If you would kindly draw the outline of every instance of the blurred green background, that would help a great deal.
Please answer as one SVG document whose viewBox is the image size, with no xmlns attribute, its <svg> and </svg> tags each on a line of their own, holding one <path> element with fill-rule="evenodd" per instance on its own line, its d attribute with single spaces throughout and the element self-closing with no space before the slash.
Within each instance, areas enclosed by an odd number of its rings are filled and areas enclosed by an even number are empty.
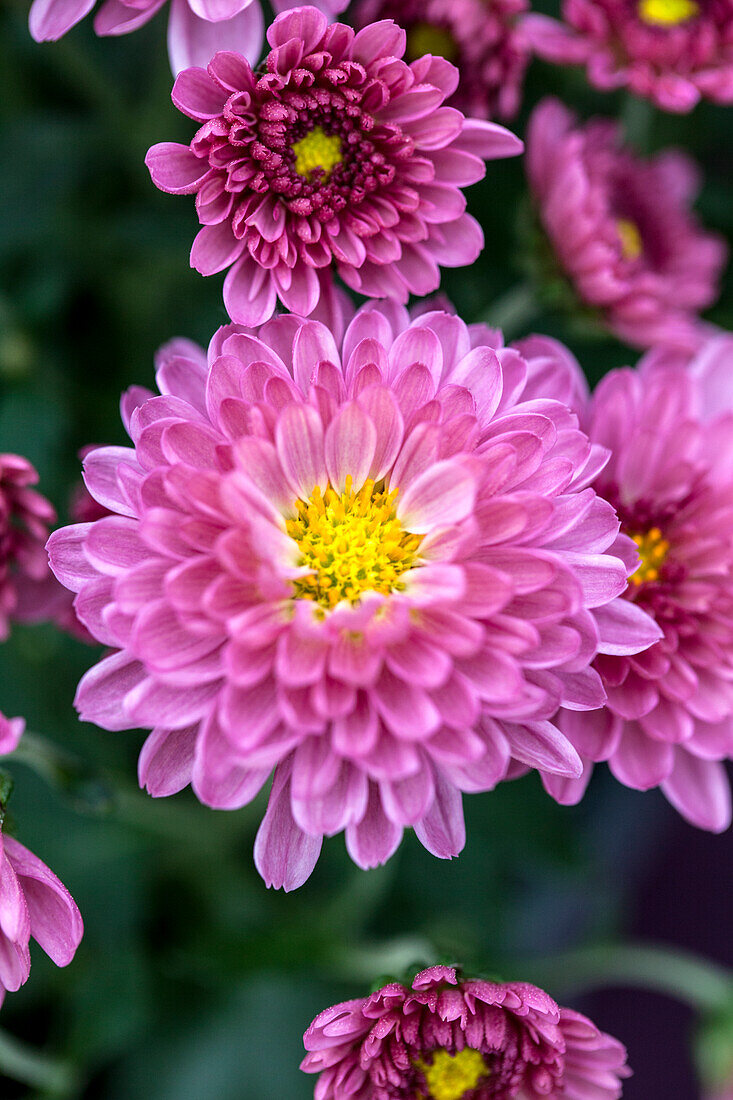
<svg viewBox="0 0 733 1100">
<path fill-rule="evenodd" d="M 12 809 L 19 838 L 48 862 L 70 888 L 85 915 L 86 935 L 72 967 L 59 972 L 35 949 L 30 983 L 5 1001 L 1 1029 L 42 1052 L 17 1069 L 26 1085 L 0 1075 L 0 1098 L 55 1096 L 111 1100 L 302 1100 L 312 1095 L 313 1080 L 298 1073 L 303 1030 L 321 1007 L 366 991 L 375 977 L 442 953 L 488 973 L 539 980 L 552 971 L 547 956 L 648 931 L 644 915 L 663 896 L 667 939 L 701 949 L 730 963 L 732 837 L 693 836 L 658 794 L 636 795 L 598 774 L 583 806 L 563 810 L 546 797 L 534 776 L 467 800 L 468 845 L 458 861 L 439 864 L 409 835 L 388 867 L 364 874 L 350 864 L 341 837 L 330 841 L 310 882 L 294 896 L 266 891 L 252 864 L 252 845 L 262 803 L 230 815 L 201 808 L 188 792 L 158 803 L 137 792 L 135 777 L 141 734 L 104 732 L 78 722 L 71 705 L 76 683 L 97 652 L 46 627 L 18 628 L 0 652 L 0 711 L 23 715 L 63 753 L 46 780 L 19 763 Z M 21 452 L 33 462 L 62 519 L 79 473 L 78 449 L 87 443 L 122 442 L 118 396 L 129 384 L 153 384 L 153 351 L 175 334 L 204 343 L 226 319 L 219 277 L 204 279 L 188 267 L 188 252 L 197 226 L 192 201 L 156 192 L 142 160 L 156 140 L 189 140 L 193 126 L 171 106 L 164 15 L 125 39 L 95 39 L 88 19 L 57 44 L 37 46 L 27 33 L 27 0 L 7 2 L 0 8 L 2 168 L 0 216 L 0 450 Z M 621 1012 L 612 1000 L 587 1002 L 569 967 L 554 968 L 553 995 L 572 996 L 627 1043 L 638 1076 L 625 1088 L 628 1100 L 696 1097 L 686 1035 L 693 1021 L 665 1002 L 628 992 Z M 466 321 L 488 316 L 524 278 L 515 228 L 527 194 L 521 161 L 491 164 L 485 181 L 470 191 L 469 204 L 486 231 L 486 250 L 472 269 L 445 273 L 444 289 Z M 733 111 L 705 106 L 686 119 L 658 114 L 642 139 L 647 151 L 677 143 L 692 152 L 705 168 L 705 186 L 698 208 L 706 224 L 732 236 Z M 613 339 L 579 330 L 568 317 L 538 313 L 510 335 L 549 331 L 569 343 L 593 380 L 636 356 Z M 512 128 L 522 135 L 529 109 L 543 94 L 556 93 L 585 114 L 625 112 L 625 101 L 592 93 L 581 74 L 534 63 L 528 77 L 524 111 Z M 729 276 L 711 320 L 733 328 L 733 287 Z M 643 1031 L 652 1017 L 658 1032 Z"/>
</svg>

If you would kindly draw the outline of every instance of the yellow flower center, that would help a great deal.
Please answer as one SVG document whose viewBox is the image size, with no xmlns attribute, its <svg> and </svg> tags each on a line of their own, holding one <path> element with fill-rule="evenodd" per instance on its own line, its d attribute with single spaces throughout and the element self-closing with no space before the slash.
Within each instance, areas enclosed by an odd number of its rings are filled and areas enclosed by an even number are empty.
<svg viewBox="0 0 733 1100">
<path fill-rule="evenodd" d="M 616 227 L 621 244 L 621 249 L 623 258 L 630 261 L 638 259 L 641 255 L 643 250 L 643 246 L 641 234 L 635 222 L 629 219 L 621 218 L 616 221 Z"/>
<path fill-rule="evenodd" d="M 380 481 L 378 486 L 369 478 L 357 493 L 352 490 L 352 478 L 348 476 L 342 494 L 329 486 L 323 494 L 317 485 L 307 501 L 297 500 L 295 504 L 296 517 L 286 522 L 287 533 L 296 541 L 301 553 L 297 563 L 312 570 L 309 575 L 298 578 L 294 583 L 294 597 L 312 600 L 329 609 L 344 599 L 356 604 L 364 591 L 387 593 L 404 588 L 399 575 L 417 564 L 416 555 L 423 537 L 404 530 L 396 515 L 395 505 L 398 489 L 388 491 Z"/>
<path fill-rule="evenodd" d="M 669 27 L 684 23 L 699 14 L 699 4 L 694 0 L 639 0 L 638 13 L 642 21 L 652 26 Z"/>
<path fill-rule="evenodd" d="M 294 143 L 292 147 L 295 155 L 295 169 L 298 174 L 308 179 L 316 169 L 321 169 L 324 179 L 328 179 L 333 169 L 342 161 L 341 140 L 338 135 L 327 135 L 320 126 L 315 126 L 300 140 Z"/>
<path fill-rule="evenodd" d="M 445 29 L 426 22 L 417 22 L 409 29 L 407 41 L 407 60 L 412 61 L 426 54 L 443 57 L 449 61 L 454 62 L 458 59 L 458 47 L 452 35 Z"/>
<path fill-rule="evenodd" d="M 415 1064 L 423 1072 L 431 1100 L 461 1100 L 465 1093 L 476 1088 L 480 1080 L 490 1072 L 482 1055 L 476 1050 L 465 1048 L 455 1054 L 450 1054 L 445 1050 L 438 1050 L 433 1053 L 432 1064 L 427 1064 L 421 1060 Z"/>
<path fill-rule="evenodd" d="M 637 588 L 643 584 L 657 581 L 659 577 L 659 571 L 665 560 L 670 548 L 669 543 L 663 536 L 660 528 L 652 527 L 645 533 L 635 534 L 631 536 L 639 551 L 641 562 L 635 573 L 630 578 L 628 583 Z"/>
</svg>

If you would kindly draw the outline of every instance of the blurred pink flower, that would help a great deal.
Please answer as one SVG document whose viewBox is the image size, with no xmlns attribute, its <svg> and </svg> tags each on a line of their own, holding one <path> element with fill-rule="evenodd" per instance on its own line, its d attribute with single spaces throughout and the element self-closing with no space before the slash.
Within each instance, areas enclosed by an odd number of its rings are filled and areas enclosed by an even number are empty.
<svg viewBox="0 0 733 1100">
<path fill-rule="evenodd" d="M 22 717 L 7 719 L 4 714 L 0 711 L 0 756 L 8 755 L 16 749 L 25 730 L 25 721 Z"/>
<path fill-rule="evenodd" d="M 311 315 L 331 283 L 333 266 L 349 286 L 365 295 L 406 301 L 410 293 L 425 295 L 439 287 L 441 265 L 456 267 L 474 262 L 484 245 L 479 224 L 466 213 L 462 187 L 484 177 L 483 160 L 516 155 L 523 148 L 520 140 L 497 124 L 465 119 L 459 111 L 441 105 L 456 89 L 459 72 L 443 58 L 423 57 L 407 65 L 403 60 L 406 34 L 388 19 L 355 33 L 344 24 L 331 24 L 315 8 L 302 8 L 279 17 L 266 34 L 272 48 L 262 72 L 254 73 L 243 57 L 233 53 L 217 53 L 206 70 L 191 69 L 178 75 L 172 97 L 179 110 L 203 124 L 189 146 L 166 142 L 150 148 L 146 161 L 156 187 L 172 193 L 194 193 L 201 228 L 192 246 L 191 265 L 205 276 L 230 268 L 224 284 L 224 301 L 232 320 L 247 325 L 260 325 L 273 314 L 277 301 L 300 315 Z"/>
<path fill-rule="evenodd" d="M 556 64 L 585 64 L 590 84 L 607 92 L 624 87 L 672 112 L 689 112 L 703 97 L 722 104 L 733 104 L 733 0 L 562 0 L 563 23 L 542 14 L 527 15 L 523 27 L 537 55 Z"/>
<path fill-rule="evenodd" d="M 393 982 L 365 998 L 337 1004 L 318 1015 L 303 1036 L 307 1054 L 300 1067 L 304 1072 L 321 1074 L 315 1088 L 315 1100 L 510 1100 L 536 1100 L 561 1096 L 567 1100 L 615 1100 L 622 1095 L 622 1080 L 629 1075 L 624 1046 L 577 1012 L 558 1006 L 547 993 L 527 983 L 460 978 L 453 967 L 434 966 L 416 975 L 410 988 Z"/>
<path fill-rule="evenodd" d="M 71 963 L 83 933 L 83 923 L 78 908 L 66 888 L 41 860 L 14 839 L 0 833 L 0 999 L 1 1004 L 7 991 L 16 991 L 29 977 L 31 961 L 28 942 L 32 936 L 59 967 Z"/>
<path fill-rule="evenodd" d="M 259 59 L 264 41 L 264 19 L 260 0 L 171 0 L 168 27 L 168 49 L 173 74 L 192 66 L 206 66 L 216 52 L 225 49 L 235 49 L 255 65 Z M 30 31 L 35 41 L 56 41 L 95 8 L 96 0 L 33 0 L 29 18 Z M 95 33 L 102 36 L 116 36 L 131 32 L 146 24 L 165 4 L 166 0 L 103 0 L 94 20 Z M 343 11 L 349 0 L 314 0 L 315 6 L 331 18 Z M 299 0 L 271 0 L 276 13 L 296 7 Z"/>
<path fill-rule="evenodd" d="M 721 334 L 709 340 L 694 358 L 660 349 L 644 356 L 637 370 L 616 370 L 603 379 L 592 396 L 575 405 L 592 440 L 611 450 L 610 462 L 594 481 L 595 490 L 617 508 L 624 534 L 632 537 L 641 558 L 622 597 L 598 613 L 608 621 L 607 637 L 613 642 L 612 626 L 627 629 L 632 616 L 644 611 L 664 633 L 659 642 L 636 656 L 609 645 L 594 661 L 609 696 L 605 709 L 582 717 L 563 711 L 557 720 L 586 762 L 584 777 L 567 782 L 546 776 L 546 786 L 557 800 L 572 803 L 581 798 L 595 761 L 607 761 L 615 777 L 627 786 L 643 790 L 659 785 L 670 802 L 693 824 L 716 832 L 725 829 L 731 821 L 731 798 L 724 763 L 733 753 L 733 337 Z M 620 540 L 614 552 L 626 555 Z"/>
<path fill-rule="evenodd" d="M 662 343 L 692 350 L 702 339 L 702 323 L 697 314 L 716 300 L 727 251 L 723 239 L 701 228 L 689 209 L 699 187 L 696 166 L 682 153 L 670 151 L 644 161 L 622 146 L 617 125 L 609 120 L 596 120 L 582 126 L 560 102 L 550 99 L 542 101 L 530 118 L 527 147 L 527 171 L 539 218 L 558 262 L 581 303 L 598 310 L 604 323 L 620 338 L 640 348 Z"/>
<path fill-rule="evenodd" d="M 45 543 L 56 517 L 54 508 L 47 499 L 31 487 L 38 482 L 38 473 L 23 456 L 0 453 L 0 642 L 8 637 L 11 622 L 33 622 L 59 619 L 70 605 L 68 595 L 58 583 L 49 569 Z"/>
<path fill-rule="evenodd" d="M 407 60 L 413 60 L 425 54 L 441 55 L 457 66 L 460 84 L 447 103 L 475 117 L 509 119 L 515 116 L 520 106 L 522 88 L 529 52 L 518 18 L 528 9 L 528 0 L 493 0 L 489 5 L 483 0 L 359 0 L 351 7 L 357 26 L 362 27 L 383 18 L 391 18 L 407 32 Z"/>
<path fill-rule="evenodd" d="M 116 651 L 87 673 L 76 696 L 81 717 L 105 728 L 154 727 L 140 755 L 140 778 L 152 795 L 170 795 L 190 782 L 202 802 L 231 809 L 249 802 L 276 768 L 269 804 L 256 844 L 256 862 L 267 882 L 292 889 L 309 877 L 324 836 L 344 830 L 353 860 L 367 868 L 390 858 L 408 825 L 439 858 L 456 855 L 465 843 L 460 791 L 487 791 L 503 778 L 511 759 L 570 777 L 580 773 L 580 759 L 549 720 L 560 704 L 584 710 L 604 703 L 599 677 L 588 668 L 600 642 L 592 611 L 624 591 L 628 569 L 605 552 L 619 529 L 613 509 L 585 487 L 605 461 L 605 451 L 590 445 L 565 406 L 541 396 L 552 362 L 526 363 L 516 350 L 487 346 L 498 336 L 438 312 L 411 321 L 402 306 L 369 304 L 355 315 L 341 342 L 322 324 L 282 315 L 256 332 L 229 325 L 214 336 L 208 358 L 192 344 L 176 340 L 159 356 L 159 398 L 137 388 L 122 404 L 133 447 L 96 448 L 85 459 L 85 481 L 96 501 L 118 514 L 55 532 L 49 543 L 52 567 L 77 595 L 75 610 L 96 638 Z M 626 641 L 634 652 L 659 636 L 634 627 Z"/>
</svg>

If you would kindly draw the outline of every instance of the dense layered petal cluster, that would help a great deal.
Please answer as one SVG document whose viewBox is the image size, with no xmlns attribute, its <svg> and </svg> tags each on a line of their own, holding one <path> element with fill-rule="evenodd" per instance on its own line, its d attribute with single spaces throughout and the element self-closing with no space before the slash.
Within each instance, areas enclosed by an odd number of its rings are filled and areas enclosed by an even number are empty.
<svg viewBox="0 0 733 1100">
<path fill-rule="evenodd" d="M 702 98 L 723 104 L 733 104 L 733 3 L 729 0 L 562 0 L 562 23 L 539 13 L 526 17 L 524 29 L 536 53 L 553 63 L 586 65 L 590 84 L 605 91 L 626 87 L 637 95 L 651 99 L 666 111 L 688 113 Z"/>
<path fill-rule="evenodd" d="M 527 170 L 538 216 L 557 262 L 581 303 L 598 311 L 603 322 L 622 339 L 635 346 L 673 345 L 692 350 L 702 338 L 699 311 L 715 302 L 727 250 L 722 239 L 702 229 L 689 209 L 699 187 L 696 166 L 683 154 L 672 150 L 643 161 L 622 145 L 618 128 L 611 120 L 596 120 L 581 126 L 571 112 L 555 99 L 542 101 L 529 120 Z"/>
<path fill-rule="evenodd" d="M 622 1080 L 629 1075 L 624 1046 L 577 1012 L 559 1006 L 545 991 L 527 983 L 462 978 L 453 967 L 434 966 L 416 975 L 410 987 L 397 983 L 388 984 L 364 999 L 340 1003 L 320 1013 L 303 1036 L 307 1054 L 300 1067 L 306 1072 L 321 1074 L 315 1088 L 315 1100 L 495 1100 L 557 1098 L 568 1100 L 615 1100 L 622 1095 Z"/>
<path fill-rule="evenodd" d="M 380 19 L 390 17 L 406 30 L 407 38 L 407 60 L 413 60 L 425 54 L 441 55 L 457 66 L 459 73 L 458 87 L 448 103 L 474 117 L 511 119 L 519 109 L 529 50 L 519 18 L 528 8 L 527 0 L 494 0 L 489 5 L 483 0 L 359 0 L 352 10 L 358 26 L 364 27 Z"/>
<path fill-rule="evenodd" d="M 355 32 L 339 22 L 330 26 L 315 8 L 302 8 L 279 17 L 267 33 L 272 48 L 263 70 L 255 73 L 243 57 L 219 52 L 206 68 L 181 72 L 173 88 L 173 101 L 181 111 L 203 124 L 188 147 L 168 142 L 154 146 L 145 158 L 155 184 L 165 192 L 194 193 L 201 226 L 191 252 L 191 265 L 206 276 L 229 268 L 223 295 L 232 320 L 254 326 L 269 320 L 278 301 L 301 316 L 311 315 L 330 285 L 334 267 L 348 285 L 366 295 L 406 301 L 410 293 L 428 295 L 440 285 L 440 266 L 459 266 L 475 261 L 484 239 L 478 223 L 465 212 L 464 186 L 483 178 L 485 159 L 516 155 L 522 147 L 518 139 L 497 124 L 464 118 L 457 110 L 442 105 L 455 91 L 459 73 L 446 59 L 427 56 L 405 63 L 406 33 L 388 19 Z"/>
<path fill-rule="evenodd" d="M 77 594 L 75 610 L 95 637 L 115 651 L 83 677 L 76 699 L 82 717 L 107 729 L 153 726 L 140 759 L 140 779 L 154 796 L 170 794 L 191 782 L 200 800 L 220 808 L 246 804 L 277 768 L 255 855 L 266 881 L 291 888 L 309 876 L 323 837 L 345 829 L 351 856 L 365 868 L 388 859 L 411 824 L 426 847 L 442 858 L 456 854 L 465 842 L 460 792 L 488 790 L 503 778 L 512 759 L 570 777 L 580 773 L 578 756 L 549 720 L 560 704 L 583 710 L 603 703 L 599 676 L 588 668 L 599 643 L 593 612 L 624 590 L 629 568 L 607 552 L 619 528 L 612 508 L 585 487 L 605 462 L 605 451 L 590 445 L 567 406 L 541 397 L 547 373 L 558 372 L 545 356 L 529 363 L 514 350 L 487 346 L 497 335 L 436 312 L 411 321 L 402 307 L 368 305 L 351 321 L 340 347 L 323 324 L 282 315 L 255 332 L 231 326 L 215 335 L 208 356 L 183 340 L 174 342 L 159 358 L 159 397 L 139 389 L 126 394 L 122 409 L 134 447 L 94 449 L 85 460 L 85 481 L 95 499 L 116 514 L 56 532 L 48 543 L 55 574 Z"/>
<path fill-rule="evenodd" d="M 635 543 L 641 559 L 622 597 L 605 610 L 609 643 L 594 663 L 609 696 L 605 709 L 580 720 L 567 712 L 558 721 L 587 763 L 580 782 L 545 781 L 552 794 L 566 802 L 578 801 L 595 761 L 607 761 L 616 778 L 632 788 L 646 789 L 660 785 L 667 798 L 692 824 L 719 832 L 731 821 L 731 798 L 723 761 L 733 755 L 733 391 L 733 338 L 726 335 L 712 338 L 693 359 L 666 351 L 649 353 L 635 370 L 618 370 L 606 376 L 586 404 L 581 418 L 591 438 L 611 450 L 611 461 L 595 481 L 595 489 L 617 508 L 623 530 Z M 641 611 L 656 622 L 664 637 L 643 653 L 631 656 L 613 648 L 612 624 L 626 624 Z"/>
<path fill-rule="evenodd" d="M 41 860 L 13 838 L 0 833 L 0 987 L 0 1005 L 7 991 L 16 991 L 28 979 L 31 965 L 29 943 L 31 936 L 58 966 L 66 966 L 71 962 L 83 934 L 83 923 L 78 908 L 66 888 Z"/>
<path fill-rule="evenodd" d="M 70 609 L 68 594 L 56 581 L 49 569 L 45 546 L 50 527 L 56 519 L 55 511 L 50 502 L 32 487 L 39 481 L 36 469 L 25 459 L 17 454 L 0 454 L 0 642 L 8 637 L 11 621 L 30 622 L 45 620 L 62 621 Z"/>
<path fill-rule="evenodd" d="M 264 19 L 260 0 L 171 0 L 168 27 L 168 48 L 171 66 L 175 74 L 191 66 L 205 66 L 218 50 L 234 48 L 255 65 L 261 55 L 264 37 Z M 31 34 L 37 42 L 58 40 L 94 9 L 97 0 L 32 0 L 29 21 Z M 167 0 L 103 0 L 94 18 L 94 31 L 101 36 L 126 34 L 143 26 L 164 6 Z M 315 6 L 331 19 L 347 7 L 349 0 L 313 0 Z M 270 0 L 276 13 L 297 7 L 298 0 Z"/>
</svg>

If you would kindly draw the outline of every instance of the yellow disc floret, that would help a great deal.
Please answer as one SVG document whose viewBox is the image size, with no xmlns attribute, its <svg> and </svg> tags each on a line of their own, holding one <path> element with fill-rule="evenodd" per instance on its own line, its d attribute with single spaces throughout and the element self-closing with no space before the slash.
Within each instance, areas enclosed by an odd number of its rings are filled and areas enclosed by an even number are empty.
<svg viewBox="0 0 733 1100">
<path fill-rule="evenodd" d="M 623 258 L 630 261 L 638 259 L 641 255 L 643 250 L 643 246 L 641 234 L 638 227 L 634 221 L 625 218 L 621 218 L 616 221 L 616 227 L 621 245 L 621 250 Z"/>
<path fill-rule="evenodd" d="M 408 30 L 406 55 L 409 62 L 427 54 L 443 57 L 449 61 L 454 62 L 458 59 L 458 47 L 453 37 L 448 30 L 427 22 L 417 22 Z"/>
<path fill-rule="evenodd" d="M 700 8 L 696 0 L 639 0 L 638 10 L 639 16 L 643 22 L 653 26 L 668 27 L 679 25 L 693 18 L 699 14 Z"/>
<path fill-rule="evenodd" d="M 323 494 L 317 485 L 307 501 L 297 500 L 295 504 L 296 517 L 286 522 L 287 532 L 300 548 L 299 565 L 312 571 L 294 581 L 294 597 L 314 600 L 327 609 L 344 600 L 355 604 L 365 591 L 386 593 L 404 588 L 400 575 L 418 563 L 416 554 L 423 537 L 405 530 L 396 515 L 395 506 L 398 489 L 388 490 L 381 482 L 377 485 L 369 478 L 356 493 L 352 488 L 352 478 L 347 476 L 342 494 L 329 485 Z"/>
<path fill-rule="evenodd" d="M 292 147 L 295 155 L 295 171 L 300 175 L 308 179 L 316 169 L 321 169 L 325 180 L 329 177 L 333 169 L 342 161 L 341 140 L 338 135 L 327 135 L 320 126 L 315 126 L 300 140 L 294 143 Z"/>
<path fill-rule="evenodd" d="M 452 1055 L 445 1050 L 438 1050 L 433 1053 L 432 1062 L 428 1064 L 421 1060 L 415 1064 L 423 1072 L 430 1100 L 461 1100 L 465 1093 L 476 1088 L 481 1079 L 488 1075 L 489 1069 L 482 1055 L 474 1049 L 466 1048 Z"/>
<path fill-rule="evenodd" d="M 663 536 L 661 530 L 657 527 L 652 527 L 647 532 L 636 534 L 631 536 L 639 551 L 641 562 L 634 574 L 630 578 L 628 583 L 637 588 L 643 584 L 658 581 L 661 567 L 666 559 L 670 547 L 669 543 Z"/>
</svg>

